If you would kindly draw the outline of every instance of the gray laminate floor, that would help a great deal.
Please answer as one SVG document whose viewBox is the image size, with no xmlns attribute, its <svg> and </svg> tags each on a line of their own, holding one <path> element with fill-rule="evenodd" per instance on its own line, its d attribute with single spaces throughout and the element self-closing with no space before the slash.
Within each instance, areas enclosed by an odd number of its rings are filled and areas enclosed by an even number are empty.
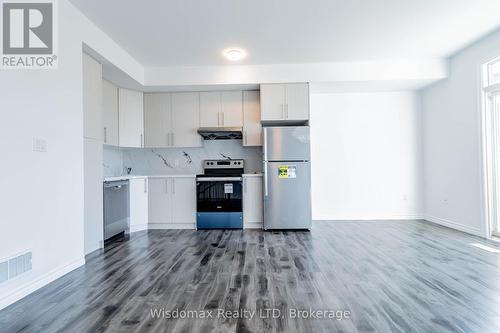
<svg viewBox="0 0 500 333">
<path fill-rule="evenodd" d="M 471 245 L 477 243 L 495 246 L 480 239 L 452 230 L 417 221 L 369 221 L 365 222 L 315 222 L 312 232 L 213 231 L 175 230 L 140 232 L 106 250 L 89 258 L 87 264 L 0 312 L 0 332 L 7 332 L 261 332 L 500 332 L 500 253 L 490 252 Z M 342 320 L 330 319 L 296 319 L 291 316 L 296 309 L 338 311 L 324 314 L 349 317 Z M 183 314 L 201 317 L 211 313 L 215 318 L 181 319 L 168 319 L 166 310 L 198 310 Z M 247 310 L 254 318 L 219 318 L 219 310 Z M 279 309 L 281 316 L 272 319 L 263 309 Z M 160 314 L 161 318 L 154 318 L 152 314 Z"/>
</svg>

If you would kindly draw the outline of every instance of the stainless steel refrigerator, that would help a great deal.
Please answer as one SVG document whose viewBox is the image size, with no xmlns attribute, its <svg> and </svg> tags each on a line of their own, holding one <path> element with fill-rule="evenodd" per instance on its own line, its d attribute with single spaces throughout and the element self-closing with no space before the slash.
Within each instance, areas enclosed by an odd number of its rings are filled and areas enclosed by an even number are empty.
<svg viewBox="0 0 500 333">
<path fill-rule="evenodd" d="M 310 135 L 309 126 L 289 126 L 285 127 L 263 127 L 263 157 L 264 215 L 264 229 L 311 229 L 311 178 L 310 155 Z"/>
</svg>

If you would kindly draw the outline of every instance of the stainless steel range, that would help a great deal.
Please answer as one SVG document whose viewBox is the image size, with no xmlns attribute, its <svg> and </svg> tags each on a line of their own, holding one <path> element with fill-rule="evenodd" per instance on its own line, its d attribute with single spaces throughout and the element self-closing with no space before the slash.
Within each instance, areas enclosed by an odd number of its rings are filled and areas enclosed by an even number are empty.
<svg viewBox="0 0 500 333">
<path fill-rule="evenodd" d="M 237 160 L 208 160 L 204 161 L 204 174 L 197 176 L 197 229 L 241 229 L 243 225 L 242 194 L 242 175 L 244 171 L 244 160 L 239 159 Z"/>
</svg>

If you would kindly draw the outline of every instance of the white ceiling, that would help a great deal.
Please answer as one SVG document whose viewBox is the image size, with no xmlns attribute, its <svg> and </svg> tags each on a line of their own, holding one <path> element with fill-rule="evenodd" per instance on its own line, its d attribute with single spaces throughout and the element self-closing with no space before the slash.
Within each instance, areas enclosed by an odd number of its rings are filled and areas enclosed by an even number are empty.
<svg viewBox="0 0 500 333">
<path fill-rule="evenodd" d="M 232 46 L 238 46 L 248 50 L 248 57 L 239 64 L 271 64 L 371 60 L 393 58 L 441 58 L 449 55 L 494 29 L 500 25 L 500 0 L 232 0 L 150 0 L 146 1 L 128 0 L 71 0 L 78 8 L 141 63 L 146 66 L 171 66 L 186 65 L 190 66 L 221 65 L 229 63 L 220 54 L 222 49 Z"/>
</svg>

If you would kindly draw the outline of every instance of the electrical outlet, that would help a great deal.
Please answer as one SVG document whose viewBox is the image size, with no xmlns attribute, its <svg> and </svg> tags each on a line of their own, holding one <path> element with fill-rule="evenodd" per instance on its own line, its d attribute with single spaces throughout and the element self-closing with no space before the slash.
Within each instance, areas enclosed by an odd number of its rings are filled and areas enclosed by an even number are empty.
<svg viewBox="0 0 500 333">
<path fill-rule="evenodd" d="M 47 152 L 47 142 L 45 139 L 37 138 L 33 138 L 33 151 L 36 152 Z"/>
</svg>

